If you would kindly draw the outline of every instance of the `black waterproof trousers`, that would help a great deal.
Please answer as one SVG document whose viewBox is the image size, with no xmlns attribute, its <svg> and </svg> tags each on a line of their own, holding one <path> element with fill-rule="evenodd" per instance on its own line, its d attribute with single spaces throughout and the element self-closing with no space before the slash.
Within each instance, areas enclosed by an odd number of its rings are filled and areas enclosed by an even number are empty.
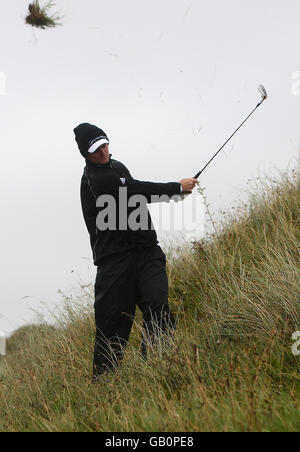
<svg viewBox="0 0 300 452">
<path fill-rule="evenodd" d="M 126 345 L 128 341 L 137 305 L 143 313 L 143 330 L 142 353 L 146 358 L 147 342 L 155 343 L 161 333 L 173 332 L 175 328 L 175 320 L 170 311 L 168 303 L 168 282 L 166 270 L 166 256 L 158 245 L 148 247 L 138 247 L 112 255 L 106 258 L 102 265 L 98 268 L 95 287 L 95 309 L 96 333 L 93 374 L 95 378 L 106 372 L 113 370 L 123 356 Z"/>
</svg>

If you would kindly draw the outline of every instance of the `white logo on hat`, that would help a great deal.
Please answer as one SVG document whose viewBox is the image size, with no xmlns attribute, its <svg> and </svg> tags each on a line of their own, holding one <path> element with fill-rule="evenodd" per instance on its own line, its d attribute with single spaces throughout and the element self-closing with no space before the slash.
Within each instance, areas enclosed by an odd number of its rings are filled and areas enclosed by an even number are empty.
<svg viewBox="0 0 300 452">
<path fill-rule="evenodd" d="M 88 144 L 90 148 L 94 143 L 95 143 L 101 140 L 102 139 L 106 139 L 107 141 L 107 137 L 105 136 L 99 136 L 95 138 L 91 140 L 90 140 Z"/>
<path fill-rule="evenodd" d="M 126 179 L 124 178 L 120 178 L 121 181 L 123 185 L 125 185 Z"/>
</svg>

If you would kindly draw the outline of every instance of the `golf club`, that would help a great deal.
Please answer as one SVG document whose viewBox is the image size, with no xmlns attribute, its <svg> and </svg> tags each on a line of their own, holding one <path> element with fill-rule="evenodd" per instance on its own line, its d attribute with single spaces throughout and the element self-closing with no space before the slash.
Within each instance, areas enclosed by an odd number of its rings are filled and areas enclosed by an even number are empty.
<svg viewBox="0 0 300 452">
<path fill-rule="evenodd" d="M 201 171 L 196 174 L 194 178 L 197 180 L 204 171 L 217 156 L 226 145 L 233 137 L 238 131 L 253 114 L 267 98 L 268 97 L 267 92 L 264 86 L 263 85 L 259 85 L 258 89 L 260 92 L 262 96 L 262 100 L 247 117 L 222 146 L 217 152 L 205 166 Z"/>
</svg>

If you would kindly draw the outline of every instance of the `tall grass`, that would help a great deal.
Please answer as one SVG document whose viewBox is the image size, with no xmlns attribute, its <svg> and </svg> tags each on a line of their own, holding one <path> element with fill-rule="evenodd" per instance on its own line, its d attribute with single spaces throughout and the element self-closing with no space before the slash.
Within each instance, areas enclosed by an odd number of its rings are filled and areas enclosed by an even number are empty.
<svg viewBox="0 0 300 452">
<path fill-rule="evenodd" d="M 265 181 L 252 188 L 248 201 L 218 225 L 219 233 L 202 242 L 194 243 L 193 249 L 185 247 L 178 258 L 169 258 L 170 301 L 178 319 L 178 328 L 176 336 L 152 351 L 146 364 L 138 353 L 140 338 L 140 319 L 137 318 L 125 359 L 116 373 L 104 376 L 99 384 L 91 385 L 91 364 L 94 334 L 94 321 L 92 309 L 93 286 L 82 287 L 80 295 L 65 296 L 64 305 L 57 317 L 55 327 L 45 325 L 26 327 L 16 332 L 8 342 L 8 357 L 2 363 L 0 378 L 0 431 L 156 431 L 160 432 L 183 431 L 298 431 L 300 427 L 300 357 L 294 357 L 291 351 L 293 331 L 299 330 L 300 276 L 299 266 L 300 236 L 299 220 L 300 198 L 299 172 L 294 171 L 289 175 L 282 175 L 280 182 Z"/>
</svg>

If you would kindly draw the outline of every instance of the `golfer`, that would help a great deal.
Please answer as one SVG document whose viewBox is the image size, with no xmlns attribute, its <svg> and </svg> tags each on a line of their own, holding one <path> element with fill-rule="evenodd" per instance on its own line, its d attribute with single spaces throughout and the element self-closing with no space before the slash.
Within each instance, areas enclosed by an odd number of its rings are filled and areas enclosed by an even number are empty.
<svg viewBox="0 0 300 452">
<path fill-rule="evenodd" d="M 80 152 L 85 159 L 86 165 L 81 182 L 81 201 L 84 219 L 89 233 L 93 256 L 97 271 L 95 286 L 95 310 L 96 336 L 94 354 L 93 381 L 97 381 L 102 374 L 114 370 L 123 356 L 132 326 L 137 305 L 143 313 L 143 329 L 142 353 L 146 358 L 148 340 L 153 345 L 161 333 L 172 333 L 175 329 L 175 320 L 168 305 L 168 282 L 166 270 L 166 256 L 158 245 L 157 236 L 147 206 L 154 197 L 166 195 L 170 198 L 175 195 L 190 194 L 197 183 L 197 179 L 190 178 L 184 179 L 179 182 L 161 183 L 145 182 L 134 179 L 127 168 L 122 163 L 111 158 L 109 151 L 109 140 L 104 131 L 93 125 L 84 122 L 74 129 L 75 136 Z M 136 195 L 140 203 L 139 214 L 135 215 L 133 205 L 136 204 Z M 144 220 L 142 227 L 136 227 L 136 222 L 131 220 L 138 217 Z M 103 228 L 104 217 L 110 219 Z M 114 211 L 108 209 L 107 205 L 114 206 Z M 123 207 L 126 194 L 126 208 Z M 135 197 L 135 204 L 129 200 Z"/>
</svg>

